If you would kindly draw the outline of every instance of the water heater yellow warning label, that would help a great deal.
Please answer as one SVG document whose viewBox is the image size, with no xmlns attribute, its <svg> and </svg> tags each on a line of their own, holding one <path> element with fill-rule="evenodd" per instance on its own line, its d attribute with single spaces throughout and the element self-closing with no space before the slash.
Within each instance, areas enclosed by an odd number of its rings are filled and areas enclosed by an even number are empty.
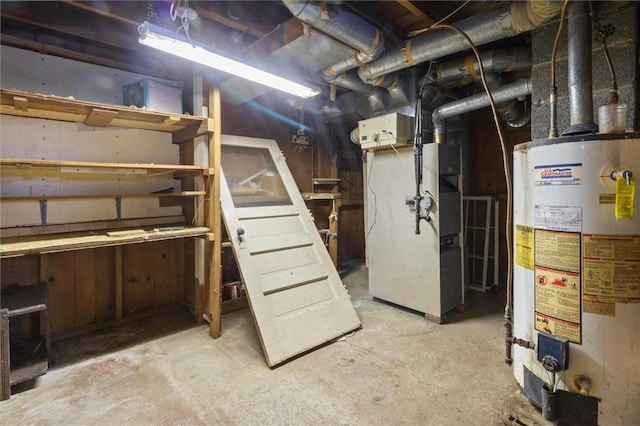
<svg viewBox="0 0 640 426">
<path fill-rule="evenodd" d="M 575 343 L 581 344 L 581 285 L 580 264 L 581 234 L 577 232 L 566 232 L 541 229 L 534 229 L 534 270 L 535 284 L 534 291 L 535 325 L 536 330 L 545 332 L 565 338 Z"/>
<path fill-rule="evenodd" d="M 542 266 L 558 270 L 565 270 L 573 272 L 580 272 L 580 233 L 551 231 L 535 229 L 535 266 Z"/>
<path fill-rule="evenodd" d="M 515 256 L 516 264 L 533 271 L 534 265 L 534 230 L 532 227 L 521 225 L 516 225 L 515 238 L 515 245 L 516 251 Z"/>
<path fill-rule="evenodd" d="M 581 309 L 580 286 L 580 274 L 535 266 L 535 328 L 539 331 L 544 331 L 554 335 L 564 337 L 575 343 L 581 343 Z"/>
<path fill-rule="evenodd" d="M 592 301 L 626 303 L 640 303 L 640 235 L 621 235 L 583 234 L 583 299 Z"/>
</svg>

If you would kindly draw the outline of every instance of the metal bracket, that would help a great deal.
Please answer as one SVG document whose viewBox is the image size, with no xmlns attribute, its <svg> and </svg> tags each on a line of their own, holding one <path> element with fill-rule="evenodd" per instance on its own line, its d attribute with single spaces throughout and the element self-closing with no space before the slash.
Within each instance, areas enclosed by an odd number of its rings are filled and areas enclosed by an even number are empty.
<svg viewBox="0 0 640 426">
<path fill-rule="evenodd" d="M 122 217 L 121 210 L 121 199 L 120 197 L 116 197 L 115 200 L 116 211 L 117 217 L 118 222 L 120 222 Z"/>
<path fill-rule="evenodd" d="M 45 199 L 39 201 L 40 208 L 41 224 L 42 228 L 45 228 L 47 223 L 47 200 Z"/>
</svg>

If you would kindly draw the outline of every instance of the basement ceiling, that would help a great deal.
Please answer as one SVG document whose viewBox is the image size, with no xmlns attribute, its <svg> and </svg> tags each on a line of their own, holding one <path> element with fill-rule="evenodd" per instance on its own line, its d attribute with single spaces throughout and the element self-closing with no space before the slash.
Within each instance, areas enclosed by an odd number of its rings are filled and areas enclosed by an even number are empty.
<svg viewBox="0 0 640 426">
<path fill-rule="evenodd" d="M 191 67 L 187 62 L 172 60 L 138 43 L 138 27 L 144 20 L 172 30 L 179 30 L 180 22 L 172 20 L 170 16 L 172 1 L 2 1 L 0 5 L 1 44 L 171 80 L 190 79 Z M 280 1 L 183 1 L 174 4 L 187 5 L 198 13 L 198 19 L 191 22 L 189 33 L 191 38 L 218 50 L 251 60 L 266 67 L 280 65 L 272 58 L 284 55 L 280 50 L 300 35 L 309 33 Z M 397 0 L 393 1 L 346 1 L 338 5 L 367 20 L 381 30 L 389 46 L 407 40 L 412 32 L 429 26 L 440 21 L 452 23 L 473 15 L 503 7 L 510 2 L 498 1 L 420 1 Z M 316 73 L 335 57 L 317 63 L 301 56 L 295 67 L 302 79 L 312 80 L 319 85 L 327 85 Z M 236 87 L 242 86 L 226 75 L 213 73 L 214 81 Z M 287 48 L 304 55 L 304 44 Z M 351 48 L 343 46 L 346 56 Z"/>
</svg>

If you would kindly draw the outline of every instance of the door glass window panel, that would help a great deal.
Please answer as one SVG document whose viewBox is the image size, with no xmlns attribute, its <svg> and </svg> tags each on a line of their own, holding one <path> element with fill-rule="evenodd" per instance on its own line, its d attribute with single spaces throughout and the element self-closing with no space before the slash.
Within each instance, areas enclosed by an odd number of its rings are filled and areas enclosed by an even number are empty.
<svg viewBox="0 0 640 426">
<path fill-rule="evenodd" d="M 222 145 L 222 151 L 221 162 L 235 208 L 247 207 L 270 206 L 293 205 L 268 148 L 261 148 L 226 145 Z"/>
</svg>

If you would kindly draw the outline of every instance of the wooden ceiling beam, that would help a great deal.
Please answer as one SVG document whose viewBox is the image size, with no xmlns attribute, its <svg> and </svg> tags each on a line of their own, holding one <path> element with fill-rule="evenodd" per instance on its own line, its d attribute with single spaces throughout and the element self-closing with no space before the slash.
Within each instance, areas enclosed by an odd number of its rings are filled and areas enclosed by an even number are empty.
<svg viewBox="0 0 640 426">
<path fill-rule="evenodd" d="M 412 14 L 418 18 L 424 21 L 424 27 L 429 26 L 437 22 L 429 16 L 416 6 L 409 0 L 396 0 L 398 4 L 399 4 Z"/>
<path fill-rule="evenodd" d="M 112 21 L 108 25 L 94 21 L 86 10 L 78 13 L 64 13 L 69 10 L 50 9 L 41 5 L 33 7 L 25 7 L 12 9 L 4 6 L 0 12 L 3 18 L 30 25 L 36 28 L 40 28 L 74 37 L 82 40 L 86 40 L 117 48 L 123 48 L 135 51 L 142 51 L 137 42 L 137 31 L 128 25 L 124 26 L 122 22 Z M 62 5 L 67 9 L 71 5 Z"/>
<path fill-rule="evenodd" d="M 94 13 L 104 17 L 110 18 L 131 25 L 137 26 L 141 24 L 141 22 L 127 18 L 111 12 L 107 10 L 103 10 L 90 5 L 90 4 L 82 2 L 70 0 L 63 0 L 63 3 Z"/>
<path fill-rule="evenodd" d="M 2 44 L 28 50 L 39 52 L 45 54 L 62 57 L 103 66 L 145 75 L 150 75 L 171 80 L 176 80 L 180 77 L 175 70 L 161 70 L 160 67 L 147 67 L 112 59 L 108 59 L 108 55 L 91 54 L 68 48 L 57 46 L 53 44 L 38 42 L 40 41 L 30 40 L 6 34 L 1 34 L 0 39 Z"/>
<path fill-rule="evenodd" d="M 194 9 L 199 16 L 209 20 L 250 35 L 257 38 L 261 38 L 268 34 L 268 33 L 252 28 L 248 25 L 243 23 L 232 20 L 214 12 L 208 10 L 201 7 L 194 6 Z"/>
</svg>

